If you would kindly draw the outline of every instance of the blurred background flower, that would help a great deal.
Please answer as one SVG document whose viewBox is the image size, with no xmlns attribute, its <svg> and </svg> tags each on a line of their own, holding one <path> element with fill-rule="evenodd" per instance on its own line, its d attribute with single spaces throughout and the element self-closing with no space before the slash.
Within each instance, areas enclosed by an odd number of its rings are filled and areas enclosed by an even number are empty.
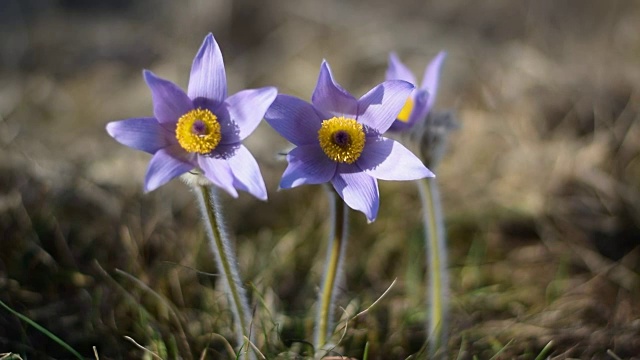
<svg viewBox="0 0 640 360">
<path fill-rule="evenodd" d="M 397 79 L 407 81 L 417 87 L 416 88 L 398 116 L 397 120 L 390 129 L 397 131 L 407 130 L 415 126 L 417 122 L 424 121 L 427 115 L 435 103 L 437 98 L 438 84 L 442 66 L 446 56 L 446 52 L 442 51 L 426 66 L 422 81 L 419 83 L 413 72 L 405 66 L 394 51 L 389 56 L 389 64 L 386 73 L 387 80 Z"/>
</svg>

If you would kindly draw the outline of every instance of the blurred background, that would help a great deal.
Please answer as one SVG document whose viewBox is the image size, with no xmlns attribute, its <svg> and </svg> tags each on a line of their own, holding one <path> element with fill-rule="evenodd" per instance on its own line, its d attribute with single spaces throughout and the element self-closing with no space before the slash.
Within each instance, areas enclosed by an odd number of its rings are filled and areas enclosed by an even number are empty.
<svg viewBox="0 0 640 360">
<path fill-rule="evenodd" d="M 449 238 L 452 282 L 450 355 L 459 358 L 489 358 L 500 351 L 503 358 L 534 359 L 552 340 L 547 356 L 554 358 L 639 358 L 640 348 L 640 2 L 620 0 L 490 1 L 311 1 L 168 1 L 0 0 L 0 300 L 51 331 L 86 357 L 94 357 L 94 346 L 101 359 L 141 358 L 145 353 L 123 337 L 128 336 L 164 358 L 233 358 L 224 339 L 230 337 L 231 320 L 224 296 L 216 286 L 215 267 L 204 239 L 197 209 L 187 186 L 177 180 L 149 194 L 142 194 L 143 179 L 150 156 L 119 145 L 104 130 L 107 121 L 152 115 L 151 95 L 140 73 L 146 68 L 186 89 L 192 59 L 206 34 L 212 32 L 222 48 L 231 94 L 246 88 L 277 86 L 280 92 L 310 99 L 322 59 L 327 59 L 338 82 L 358 97 L 384 79 L 389 51 L 395 51 L 420 78 L 426 64 L 441 50 L 448 51 L 435 110 L 454 110 L 460 125 L 437 172 L 443 196 Z M 288 146 L 265 122 L 245 144 L 258 159 L 271 196 L 265 204 L 243 193 L 237 201 L 226 197 L 228 225 L 236 235 L 241 271 L 250 293 L 260 337 L 258 345 L 269 359 L 309 355 L 315 296 L 320 278 L 328 232 L 326 198 L 318 185 L 276 192 L 285 165 L 278 153 Z M 392 291 L 364 316 L 351 323 L 335 353 L 360 358 L 368 341 L 370 359 L 403 359 L 418 352 L 426 340 L 425 263 L 417 188 L 410 182 L 382 182 L 379 220 L 369 226 L 361 213 L 354 213 L 344 289 L 338 303 L 348 315 L 367 308 L 397 278 Z M 30 359 L 71 358 L 67 350 L 0 307 L 0 353 L 11 352 Z"/>
</svg>

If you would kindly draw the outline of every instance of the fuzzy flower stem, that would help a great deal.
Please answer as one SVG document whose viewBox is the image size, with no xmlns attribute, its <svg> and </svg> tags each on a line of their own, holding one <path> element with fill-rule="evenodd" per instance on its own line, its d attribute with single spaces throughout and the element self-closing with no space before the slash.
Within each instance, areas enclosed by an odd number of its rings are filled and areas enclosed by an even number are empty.
<svg viewBox="0 0 640 360">
<path fill-rule="evenodd" d="M 442 358 L 446 354 L 447 338 L 448 306 L 449 285 L 446 238 L 440 196 L 436 178 L 426 178 L 417 181 L 423 208 L 423 216 L 428 267 L 429 323 L 428 327 L 429 343 L 429 352 L 430 358 L 437 358 L 438 353 Z"/>
<path fill-rule="evenodd" d="M 332 228 L 329 242 L 322 288 L 322 292 L 320 296 L 314 336 L 314 348 L 319 349 L 325 345 L 331 332 L 334 304 L 338 287 L 342 280 L 342 270 L 347 243 L 348 235 L 348 207 L 332 188 L 327 190 L 331 208 Z"/>
<path fill-rule="evenodd" d="M 194 189 L 197 193 L 198 200 L 212 251 L 215 255 L 217 267 L 219 272 L 224 279 L 225 287 L 233 311 L 235 323 L 237 344 L 244 344 L 242 348 L 243 355 L 240 358 L 247 360 L 256 360 L 255 354 L 249 350 L 250 344 L 245 344 L 245 337 L 251 339 L 249 309 L 245 290 L 242 285 L 233 248 L 228 235 L 224 227 L 223 222 L 220 201 L 213 186 L 207 185 L 195 184 Z"/>
</svg>

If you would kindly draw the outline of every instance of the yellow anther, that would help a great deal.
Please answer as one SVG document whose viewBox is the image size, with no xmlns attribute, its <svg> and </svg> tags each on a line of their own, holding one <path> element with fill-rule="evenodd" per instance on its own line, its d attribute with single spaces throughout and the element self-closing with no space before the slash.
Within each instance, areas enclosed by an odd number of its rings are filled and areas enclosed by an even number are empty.
<svg viewBox="0 0 640 360">
<path fill-rule="evenodd" d="M 354 119 L 339 117 L 333 117 L 322 122 L 321 128 L 318 132 L 318 138 L 322 149 L 327 156 L 332 160 L 337 162 L 350 164 L 356 161 L 360 156 L 364 148 L 365 140 L 365 135 L 363 126 Z"/>
<path fill-rule="evenodd" d="M 176 137 L 182 148 L 189 152 L 193 153 L 208 154 L 216 148 L 221 139 L 221 134 L 220 125 L 215 115 L 207 109 L 198 108 L 190 111 L 179 118 L 176 128 Z"/>
</svg>

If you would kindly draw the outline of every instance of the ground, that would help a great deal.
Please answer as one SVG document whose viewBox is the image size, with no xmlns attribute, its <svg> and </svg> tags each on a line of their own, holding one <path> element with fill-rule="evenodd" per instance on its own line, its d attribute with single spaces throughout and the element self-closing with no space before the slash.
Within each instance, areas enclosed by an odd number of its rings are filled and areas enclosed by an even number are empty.
<svg viewBox="0 0 640 360">
<path fill-rule="evenodd" d="M 329 62 L 338 81 L 358 97 L 383 79 L 389 52 L 394 50 L 417 75 L 440 50 L 448 51 L 435 110 L 453 111 L 460 126 L 450 137 L 448 151 L 436 171 L 443 197 L 450 250 L 451 298 L 449 358 L 584 359 L 640 358 L 640 27 L 640 5 L 629 1 L 392 1 L 187 1 L 5 1 L 0 4 L 0 179 L 0 301 L 49 330 L 86 357 L 105 359 L 141 358 L 145 353 L 124 336 L 167 358 L 230 358 L 231 318 L 224 296 L 216 285 L 215 268 L 204 239 L 198 211 L 189 188 L 177 180 L 149 194 L 142 194 L 142 183 L 149 156 L 117 144 L 103 130 L 108 121 L 151 115 L 151 98 L 140 72 L 145 68 L 186 88 L 191 61 L 205 34 L 212 32 L 222 48 L 231 92 L 270 85 L 282 92 L 309 100 L 323 58 Z M 320 278 L 328 231 L 326 198 L 319 185 L 276 191 L 285 164 L 279 155 L 288 145 L 265 123 L 246 142 L 259 161 L 270 194 L 268 203 L 243 195 L 238 199 L 225 198 L 228 225 L 235 235 L 242 276 L 249 290 L 261 334 L 258 346 L 271 359 L 308 355 L 315 297 Z M 413 183 L 382 182 L 380 217 L 370 225 L 362 215 L 354 212 L 340 304 L 351 316 L 369 306 L 396 280 L 389 293 L 364 315 L 350 322 L 335 352 L 360 359 L 368 342 L 370 359 L 403 359 L 418 353 L 426 340 L 425 263 L 417 188 Z M 71 358 L 68 351 L 4 308 L 0 308 L 0 350 L 26 359 Z"/>
</svg>

